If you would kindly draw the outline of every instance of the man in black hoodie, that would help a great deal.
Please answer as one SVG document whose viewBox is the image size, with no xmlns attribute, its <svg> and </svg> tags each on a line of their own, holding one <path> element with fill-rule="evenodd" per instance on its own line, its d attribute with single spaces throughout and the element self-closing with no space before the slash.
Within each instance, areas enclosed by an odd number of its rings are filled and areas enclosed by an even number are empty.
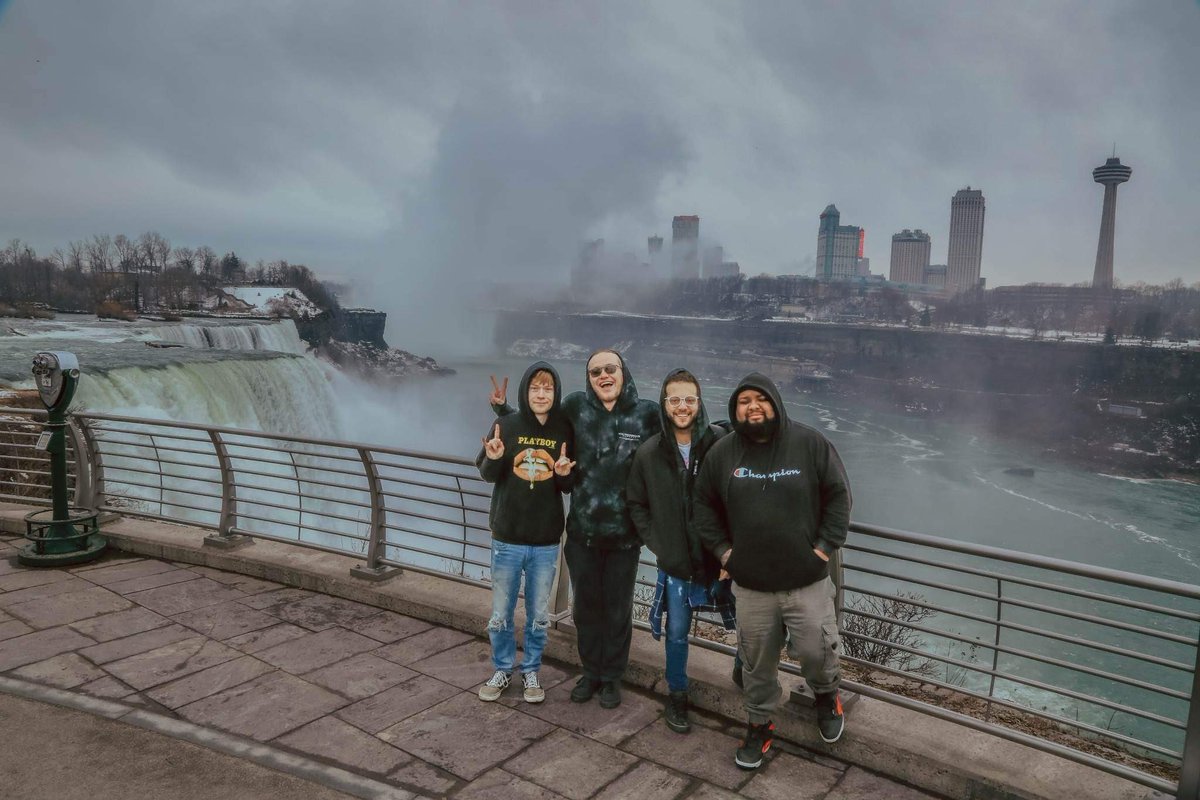
<svg viewBox="0 0 1200 800">
<path fill-rule="evenodd" d="M 852 499 L 842 462 L 832 444 L 817 430 L 789 421 L 777 387 L 767 377 L 753 372 L 741 381 L 730 398 L 729 411 L 736 432 L 714 445 L 701 469 L 695 492 L 695 521 L 702 541 L 732 576 L 738 604 L 738 637 L 744 664 L 744 702 L 749 715 L 748 732 L 734 759 L 740 768 L 757 769 L 771 745 L 774 726 L 770 719 L 782 693 L 778 678 L 778 663 L 784 638 L 780 626 L 781 619 L 789 633 L 789 655 L 802 662 L 802 673 L 815 695 L 819 730 L 824 742 L 837 742 L 845 725 L 838 690 L 840 645 L 832 585 L 826 562 L 846 540 Z"/>
<path fill-rule="evenodd" d="M 587 702 L 599 691 L 601 707 L 614 708 L 621 703 L 620 682 L 627 666 L 632 636 L 632 603 L 641 543 L 632 522 L 626 502 L 626 484 L 634 453 L 642 442 L 661 429 L 657 403 L 639 399 L 633 379 L 621 356 L 615 350 L 601 349 L 591 355 L 586 366 L 586 391 L 570 393 L 562 402 L 562 413 L 574 430 L 576 468 L 572 474 L 572 498 L 566 524 L 567 538 L 564 550 L 573 589 L 573 617 L 583 674 L 570 694 L 573 702 Z M 504 402 L 504 389 L 493 381 L 492 405 L 497 414 L 511 410 Z"/>
<path fill-rule="evenodd" d="M 493 608 L 487 628 L 491 642 L 494 674 L 478 691 L 481 701 L 497 701 L 509 684 L 516 656 L 513 620 L 519 590 L 524 574 L 526 619 L 522 663 L 523 695 L 526 702 L 541 703 L 545 697 L 538 675 L 549 624 L 548 607 L 563 529 L 563 507 L 561 492 L 569 490 L 571 430 L 560 409 L 561 385 L 558 374 L 549 363 L 539 361 L 528 367 L 520 383 L 519 410 L 497 420 L 476 461 L 482 478 L 496 485 L 492 493 L 489 520 L 492 537 L 491 569 Z"/>
<path fill-rule="evenodd" d="M 655 554 L 659 571 L 651 617 L 651 630 L 657 640 L 661 633 L 660 612 L 664 609 L 667 617 L 665 647 L 668 698 L 665 710 L 665 721 L 670 729 L 683 734 L 690 730 L 687 668 L 688 640 L 694 609 L 711 609 L 719 605 L 713 589 L 721 567 L 715 558 L 705 550 L 693 529 L 692 497 L 695 479 L 710 447 L 727 431 L 709 424 L 698 381 L 688 370 L 676 369 L 665 377 L 660 394 L 661 431 L 642 444 L 634 458 L 627 489 L 630 512 L 643 543 Z M 732 604 L 726 590 L 724 607 L 726 620 L 732 616 Z"/>
</svg>

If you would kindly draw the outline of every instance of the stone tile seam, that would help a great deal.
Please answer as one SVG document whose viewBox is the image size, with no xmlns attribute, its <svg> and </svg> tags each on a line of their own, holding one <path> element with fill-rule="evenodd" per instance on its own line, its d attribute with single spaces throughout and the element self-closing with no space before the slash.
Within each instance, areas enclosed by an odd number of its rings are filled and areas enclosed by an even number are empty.
<svg viewBox="0 0 1200 800">
<path fill-rule="evenodd" d="M 0 691 L 10 695 L 87 713 L 128 724 L 238 758 L 366 800 L 422 800 L 423 796 L 271 745 L 258 742 L 114 701 L 101 699 L 0 675 Z"/>
</svg>

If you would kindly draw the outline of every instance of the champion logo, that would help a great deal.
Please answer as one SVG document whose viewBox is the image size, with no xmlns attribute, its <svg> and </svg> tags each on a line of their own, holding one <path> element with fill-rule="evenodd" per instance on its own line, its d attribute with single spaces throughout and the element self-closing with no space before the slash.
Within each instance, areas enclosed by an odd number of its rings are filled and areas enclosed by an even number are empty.
<svg viewBox="0 0 1200 800">
<path fill-rule="evenodd" d="M 802 474 L 801 469 L 788 468 L 777 470 L 767 473 L 759 473 L 745 467 L 741 467 L 734 469 L 732 474 L 734 478 L 740 478 L 759 479 L 775 481 L 780 478 L 792 476 L 798 476 Z"/>
</svg>

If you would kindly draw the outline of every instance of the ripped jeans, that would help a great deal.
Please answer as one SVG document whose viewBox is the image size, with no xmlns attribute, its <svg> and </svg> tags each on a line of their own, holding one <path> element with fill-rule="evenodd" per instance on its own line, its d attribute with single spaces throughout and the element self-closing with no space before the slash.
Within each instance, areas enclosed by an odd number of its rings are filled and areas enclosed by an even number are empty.
<svg viewBox="0 0 1200 800">
<path fill-rule="evenodd" d="M 487 628 L 492 647 L 492 659 L 495 670 L 511 673 L 514 667 L 516 649 L 514 614 L 524 573 L 526 618 L 521 672 L 526 673 L 539 671 L 549 625 L 548 607 L 559 553 L 559 544 L 539 546 L 510 544 L 493 539 L 491 548 L 492 612 Z"/>
</svg>

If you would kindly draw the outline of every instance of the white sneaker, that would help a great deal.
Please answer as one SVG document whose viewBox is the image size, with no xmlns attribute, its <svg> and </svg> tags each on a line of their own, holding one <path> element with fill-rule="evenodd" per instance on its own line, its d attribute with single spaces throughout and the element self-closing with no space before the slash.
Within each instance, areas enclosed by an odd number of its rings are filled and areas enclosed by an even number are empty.
<svg viewBox="0 0 1200 800">
<path fill-rule="evenodd" d="M 540 703 L 544 701 L 545 697 L 545 692 L 540 686 L 537 673 L 534 672 L 523 673 L 523 698 L 526 703 Z"/>
<path fill-rule="evenodd" d="M 491 702 L 499 699 L 503 692 L 510 684 L 510 679 L 508 674 L 502 671 L 496 671 L 492 677 L 479 689 L 478 695 L 481 700 L 487 702 Z"/>
</svg>

